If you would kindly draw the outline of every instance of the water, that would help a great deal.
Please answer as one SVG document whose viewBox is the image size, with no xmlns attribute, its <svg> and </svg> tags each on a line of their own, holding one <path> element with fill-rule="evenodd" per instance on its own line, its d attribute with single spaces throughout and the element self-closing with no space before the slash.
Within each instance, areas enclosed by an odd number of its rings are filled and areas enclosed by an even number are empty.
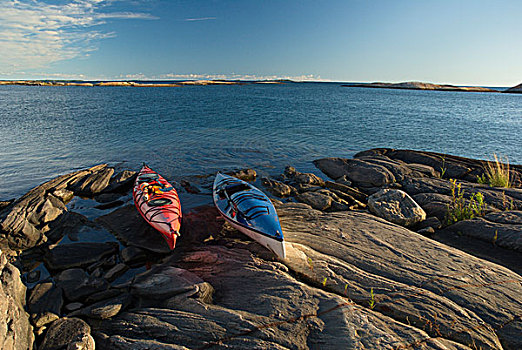
<svg viewBox="0 0 522 350">
<path fill-rule="evenodd" d="M 103 162 L 122 165 L 137 170 L 144 161 L 171 181 L 197 174 L 208 174 L 234 168 L 251 167 L 264 174 L 278 174 L 287 165 L 294 165 L 300 170 L 313 171 L 313 159 L 330 156 L 352 157 L 356 152 L 376 147 L 387 147 L 426 150 L 491 160 L 493 153 L 508 156 L 511 163 L 522 163 L 522 96 L 511 94 L 348 88 L 335 84 L 304 83 L 279 85 L 201 86 L 174 88 L 78 87 L 48 87 L 0 86 L 0 200 L 17 197 L 33 187 L 58 175 Z"/>
</svg>

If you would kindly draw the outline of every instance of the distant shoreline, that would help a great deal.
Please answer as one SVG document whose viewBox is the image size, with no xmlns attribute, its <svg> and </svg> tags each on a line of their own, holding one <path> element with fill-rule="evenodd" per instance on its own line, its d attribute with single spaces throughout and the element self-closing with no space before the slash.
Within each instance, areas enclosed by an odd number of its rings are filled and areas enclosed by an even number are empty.
<svg viewBox="0 0 522 350">
<path fill-rule="evenodd" d="M 222 85 L 239 85 L 262 84 L 312 83 L 321 83 L 338 84 L 342 87 L 376 88 L 385 89 L 422 90 L 449 91 L 472 92 L 505 93 L 522 93 L 522 84 L 509 88 L 492 88 L 476 86 L 461 86 L 445 84 L 438 84 L 412 81 L 408 82 L 394 83 L 379 82 L 367 83 L 322 82 L 315 82 L 309 81 L 303 82 L 281 79 L 283 80 L 265 80 L 253 81 L 231 80 L 197 80 L 175 81 L 94 81 L 68 80 L 47 80 L 0 80 L 0 86 L 5 85 L 38 86 L 68 86 L 91 87 L 172 87 L 195 86 Z"/>
<path fill-rule="evenodd" d="M 283 84 L 290 81 L 281 80 L 267 81 L 238 81 L 216 80 L 194 80 L 182 81 L 160 82 L 128 81 L 66 81 L 44 80 L 0 80 L 0 85 L 11 85 L 34 86 L 79 86 L 83 87 L 106 86 L 140 87 L 170 87 L 193 86 L 222 85 L 234 85 L 257 84 Z"/>
</svg>

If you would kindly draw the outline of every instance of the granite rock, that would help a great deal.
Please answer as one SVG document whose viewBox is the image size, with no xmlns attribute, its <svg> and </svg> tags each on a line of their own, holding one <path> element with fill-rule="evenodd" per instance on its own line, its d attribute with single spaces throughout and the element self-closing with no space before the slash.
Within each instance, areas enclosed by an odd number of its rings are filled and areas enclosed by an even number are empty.
<svg viewBox="0 0 522 350">
<path fill-rule="evenodd" d="M 29 321 L 29 316 L 25 310 L 26 288 L 21 280 L 19 270 L 8 262 L 4 252 L 0 251 L 0 349 L 32 349 L 34 340 L 33 329 Z"/>
<path fill-rule="evenodd" d="M 61 349 L 74 350 L 78 349 L 87 350 L 95 350 L 95 344 L 94 340 L 90 334 L 91 330 L 89 325 L 84 321 L 78 318 L 62 318 L 53 322 L 49 328 L 39 348 L 41 350 L 54 350 Z"/>
<path fill-rule="evenodd" d="M 368 208 L 372 213 L 389 221 L 404 226 L 411 226 L 426 219 L 426 214 L 422 208 L 404 191 L 392 189 L 384 189 L 368 197 Z"/>
<path fill-rule="evenodd" d="M 63 295 L 61 288 L 57 288 L 52 282 L 46 282 L 35 285 L 31 292 L 28 299 L 28 311 L 31 315 L 31 320 L 35 327 L 39 328 L 59 318 L 61 314 L 61 310 L 63 305 Z"/>
</svg>

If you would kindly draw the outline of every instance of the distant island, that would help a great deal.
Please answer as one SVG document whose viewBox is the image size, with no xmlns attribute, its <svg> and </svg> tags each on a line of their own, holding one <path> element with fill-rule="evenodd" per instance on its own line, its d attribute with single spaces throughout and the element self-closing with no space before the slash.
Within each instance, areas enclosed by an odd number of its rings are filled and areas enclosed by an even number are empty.
<svg viewBox="0 0 522 350">
<path fill-rule="evenodd" d="M 502 92 L 509 93 L 522 93 L 522 83 L 518 85 L 508 89 Z"/>
<path fill-rule="evenodd" d="M 84 81 L 66 81 L 44 80 L 6 80 L 0 81 L 0 85 L 13 85 L 36 86 L 80 86 L 84 87 L 103 86 L 113 86 L 136 87 L 170 87 L 191 86 L 222 85 L 232 85 L 255 84 L 282 84 L 289 81 L 285 80 L 273 80 L 251 81 L 246 82 L 244 81 L 208 80 L 171 81 L 167 82 L 141 81 L 98 81 L 94 82 Z"/>
<path fill-rule="evenodd" d="M 344 87 L 353 87 L 376 88 L 401 89 L 418 90 L 431 90 L 454 91 L 477 92 L 500 92 L 500 91 L 492 89 L 481 87 L 463 87 L 451 85 L 444 84 L 442 85 L 429 83 L 419 82 L 409 82 L 393 83 L 376 82 L 372 83 L 368 83 L 348 84 L 341 85 Z"/>
</svg>

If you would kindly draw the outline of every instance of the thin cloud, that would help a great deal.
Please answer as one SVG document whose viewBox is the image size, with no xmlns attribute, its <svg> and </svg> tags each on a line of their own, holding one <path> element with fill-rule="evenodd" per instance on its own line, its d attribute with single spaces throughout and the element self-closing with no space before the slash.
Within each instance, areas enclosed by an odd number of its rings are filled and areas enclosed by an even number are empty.
<svg viewBox="0 0 522 350">
<path fill-rule="evenodd" d="M 199 18 L 189 18 L 183 20 L 185 21 L 201 21 L 214 20 L 218 19 L 215 17 L 203 17 Z"/>
<path fill-rule="evenodd" d="M 8 71 L 19 71 L 23 69 L 34 69 L 48 66 L 54 62 L 88 56 L 90 52 L 97 50 L 99 41 L 116 36 L 114 32 L 104 32 L 95 28 L 108 20 L 117 19 L 133 19 L 150 20 L 158 18 L 145 13 L 121 12 L 102 12 L 104 7 L 111 4 L 113 0 L 72 0 L 62 5 L 53 5 L 40 0 L 1 0 L 0 5 L 0 50 L 2 54 L 0 58 L 0 69 Z"/>
</svg>

